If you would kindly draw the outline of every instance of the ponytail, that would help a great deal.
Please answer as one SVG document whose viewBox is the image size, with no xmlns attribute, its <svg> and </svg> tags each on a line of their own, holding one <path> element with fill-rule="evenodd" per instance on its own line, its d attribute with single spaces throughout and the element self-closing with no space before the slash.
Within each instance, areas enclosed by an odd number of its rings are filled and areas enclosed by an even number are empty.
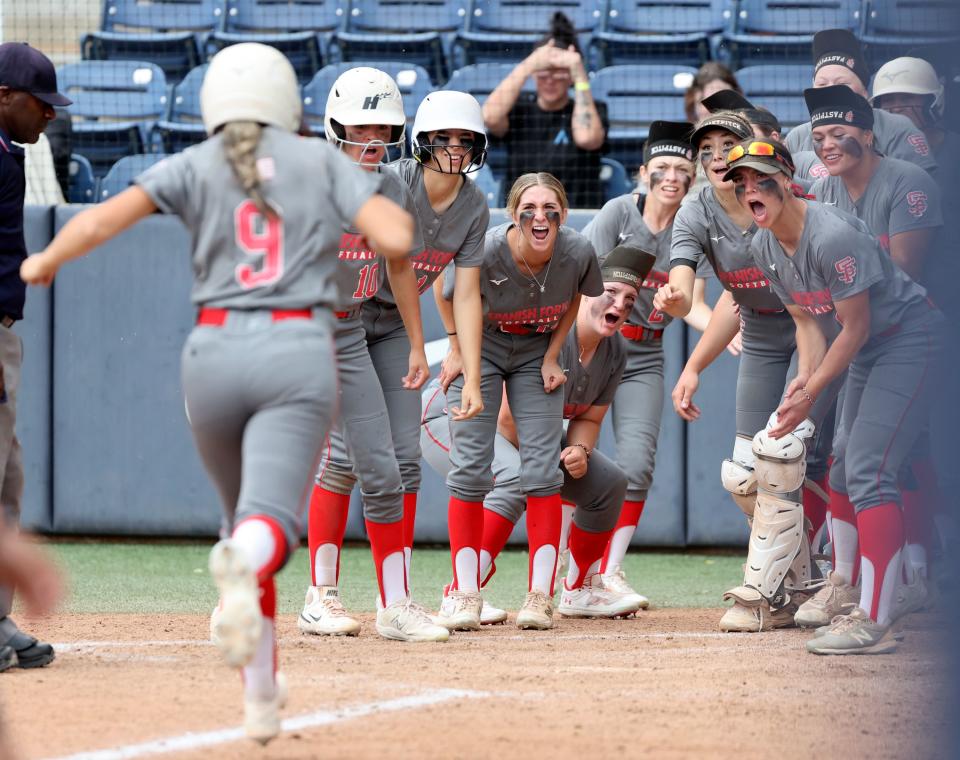
<svg viewBox="0 0 960 760">
<path fill-rule="evenodd" d="M 258 122 L 244 121 L 227 122 L 222 129 L 223 145 L 227 161 L 245 194 L 253 201 L 259 211 L 265 216 L 274 216 L 275 212 L 268 206 L 260 186 L 261 179 L 256 164 L 256 153 L 262 134 L 262 127 Z"/>
</svg>

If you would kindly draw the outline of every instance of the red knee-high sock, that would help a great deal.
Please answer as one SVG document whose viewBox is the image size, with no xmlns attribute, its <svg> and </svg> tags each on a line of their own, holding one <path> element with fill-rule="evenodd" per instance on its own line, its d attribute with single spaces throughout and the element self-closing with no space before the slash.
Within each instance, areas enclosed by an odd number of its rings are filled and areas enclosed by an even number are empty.
<svg viewBox="0 0 960 760">
<path fill-rule="evenodd" d="M 495 560 L 504 547 L 512 532 L 514 524 L 503 516 L 491 510 L 483 508 L 483 530 L 481 546 L 481 551 L 487 552 L 491 557 L 489 570 L 481 580 L 481 587 L 485 586 L 496 571 Z"/>
<path fill-rule="evenodd" d="M 340 552 L 344 538 L 349 510 L 350 495 L 338 494 L 315 485 L 311 494 L 308 511 L 308 543 L 312 585 L 334 585 L 338 583 L 340 564 Z M 322 571 L 320 575 L 328 575 L 318 584 L 317 571 L 317 551 L 321 546 L 330 544 L 336 547 L 335 570 L 332 580 L 329 576 L 329 569 Z"/>
<path fill-rule="evenodd" d="M 804 484 L 802 494 L 803 510 L 805 517 L 812 523 L 807 539 L 812 543 L 819 532 L 825 521 L 828 508 L 829 492 L 828 478 L 825 474 L 823 477 L 813 482 L 827 498 L 826 501 L 821 494 L 809 485 Z"/>
<path fill-rule="evenodd" d="M 527 496 L 527 526 L 529 553 L 528 576 L 528 590 L 538 589 L 551 595 L 554 591 L 554 581 L 562 519 L 560 494 L 556 494 L 549 496 Z M 537 555 L 540 549 L 548 546 L 553 548 L 552 559 L 546 552 L 538 560 Z"/>
<path fill-rule="evenodd" d="M 453 572 L 453 590 L 474 591 L 479 590 L 479 556 L 484 526 L 483 503 L 467 501 L 451 496 L 448 508 L 448 524 Z M 458 571 L 458 554 L 463 550 L 472 550 L 473 555 L 466 553 L 459 558 L 460 566 L 467 575 L 462 578 Z"/>
<path fill-rule="evenodd" d="M 404 528 L 402 519 L 392 523 L 376 523 L 365 519 L 365 523 L 375 566 L 382 605 L 386 606 L 408 595 L 408 590 L 403 551 Z M 393 562 L 386 566 L 385 561 L 393 555 Z"/>
<path fill-rule="evenodd" d="M 860 554 L 858 550 L 858 524 L 855 510 L 846 493 L 830 489 L 830 507 L 832 526 L 833 560 L 834 570 L 849 583 L 855 585 L 859 576 L 860 566 Z"/>
<path fill-rule="evenodd" d="M 902 520 L 899 505 L 890 502 L 863 510 L 857 516 L 860 540 L 862 584 L 860 605 L 874 621 L 884 625 L 889 623 L 898 579 L 900 552 L 904 540 Z"/>
<path fill-rule="evenodd" d="M 616 566 L 621 564 L 628 549 L 631 538 L 639 523 L 645 505 L 645 501 L 624 500 L 618 520 L 612 532 L 607 546 L 604 552 L 601 567 L 601 573 L 607 572 L 609 566 Z"/>
<path fill-rule="evenodd" d="M 570 571 L 563 585 L 570 591 L 581 587 L 591 570 L 601 559 L 613 531 L 605 531 L 597 533 L 591 533 L 583 530 L 574 524 L 570 528 L 569 546 L 570 550 Z M 575 581 L 571 584 L 567 582 L 572 576 L 576 572 Z"/>
<path fill-rule="evenodd" d="M 414 538 L 418 493 L 403 493 L 403 542 L 404 548 L 412 551 Z"/>
</svg>

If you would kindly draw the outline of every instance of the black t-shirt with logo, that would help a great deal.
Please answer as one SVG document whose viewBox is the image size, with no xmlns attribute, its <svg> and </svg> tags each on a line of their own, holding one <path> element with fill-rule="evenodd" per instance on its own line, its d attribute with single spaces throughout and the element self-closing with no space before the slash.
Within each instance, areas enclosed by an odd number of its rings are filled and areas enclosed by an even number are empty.
<svg viewBox="0 0 960 760">
<path fill-rule="evenodd" d="M 564 184 L 571 208 L 599 208 L 604 202 L 603 192 L 599 177 L 601 156 L 607 149 L 606 141 L 598 151 L 584 151 L 576 146 L 572 133 L 572 116 L 575 102 L 571 99 L 564 108 L 556 111 L 544 111 L 537 105 L 535 93 L 522 93 L 509 114 L 510 128 L 502 140 L 507 149 L 508 159 L 505 195 L 516 178 L 525 173 L 542 171 L 551 173 Z M 596 108 L 606 132 L 609 128 L 605 103 L 597 102 Z"/>
</svg>

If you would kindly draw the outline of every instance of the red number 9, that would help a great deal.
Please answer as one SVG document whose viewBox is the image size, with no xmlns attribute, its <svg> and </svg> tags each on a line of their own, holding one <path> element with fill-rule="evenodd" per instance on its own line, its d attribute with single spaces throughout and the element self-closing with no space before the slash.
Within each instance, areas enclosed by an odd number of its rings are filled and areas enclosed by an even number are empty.
<svg viewBox="0 0 960 760">
<path fill-rule="evenodd" d="M 251 200 L 244 200 L 235 211 L 235 238 L 237 246 L 249 255 L 263 257 L 262 267 L 258 270 L 248 263 L 238 264 L 235 270 L 236 281 L 246 290 L 275 283 L 282 276 L 284 268 L 283 233 L 282 221 L 279 216 L 265 217 Z"/>
</svg>

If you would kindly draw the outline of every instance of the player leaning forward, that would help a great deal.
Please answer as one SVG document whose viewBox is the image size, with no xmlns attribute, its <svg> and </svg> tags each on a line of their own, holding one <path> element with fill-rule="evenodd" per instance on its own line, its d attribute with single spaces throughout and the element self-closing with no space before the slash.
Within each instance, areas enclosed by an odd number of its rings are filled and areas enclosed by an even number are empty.
<svg viewBox="0 0 960 760">
<path fill-rule="evenodd" d="M 816 399 L 844 372 L 848 372 L 840 422 L 849 434 L 835 444 L 830 487 L 848 496 L 856 511 L 861 568 L 861 593 L 858 607 L 834 620 L 829 628 L 807 643 L 808 651 L 819 654 L 887 653 L 897 646 L 889 628 L 900 564 L 903 530 L 897 474 L 925 425 L 930 406 L 924 388 L 938 347 L 942 316 L 930 303 L 924 290 L 893 264 L 861 222 L 825 205 L 793 196 L 790 191 L 789 154 L 778 142 L 748 139 L 728 152 L 728 178 L 735 182 L 739 202 L 749 210 L 759 229 L 751 244 L 754 257 L 796 323 L 799 369 L 777 412 L 777 422 L 754 439 L 758 477 L 779 485 L 772 491 L 760 489 L 757 510 L 766 503 L 779 509 L 790 506 L 788 490 L 803 483 L 802 459 L 772 458 L 774 451 L 789 452 L 796 429 L 804 424 Z M 831 335 L 839 321 L 840 331 L 828 347 L 825 335 Z"/>
<path fill-rule="evenodd" d="M 197 326 L 186 340 L 182 360 L 182 380 L 192 432 L 203 463 L 220 494 L 232 536 L 218 543 L 211 552 L 210 570 L 220 590 L 221 602 L 214 634 L 229 664 L 243 668 L 246 732 L 263 743 L 280 733 L 279 711 L 286 699 L 285 681 L 276 671 L 274 578 L 299 542 L 300 517 L 320 450 L 335 412 L 337 387 L 331 311 L 338 299 L 336 284 L 337 253 L 343 227 L 353 225 L 386 258 L 406 257 L 413 240 L 411 216 L 376 192 L 381 183 L 376 173 L 364 174 L 324 141 L 297 137 L 302 106 L 294 70 L 285 57 L 271 47 L 250 43 L 231 46 L 213 57 L 201 90 L 201 107 L 208 140 L 154 166 L 137 179 L 135 186 L 72 219 L 43 253 L 28 258 L 21 267 L 22 278 L 30 284 L 49 284 L 62 264 L 85 253 L 157 210 L 178 215 L 192 232 L 193 302 L 199 309 Z"/>
</svg>

